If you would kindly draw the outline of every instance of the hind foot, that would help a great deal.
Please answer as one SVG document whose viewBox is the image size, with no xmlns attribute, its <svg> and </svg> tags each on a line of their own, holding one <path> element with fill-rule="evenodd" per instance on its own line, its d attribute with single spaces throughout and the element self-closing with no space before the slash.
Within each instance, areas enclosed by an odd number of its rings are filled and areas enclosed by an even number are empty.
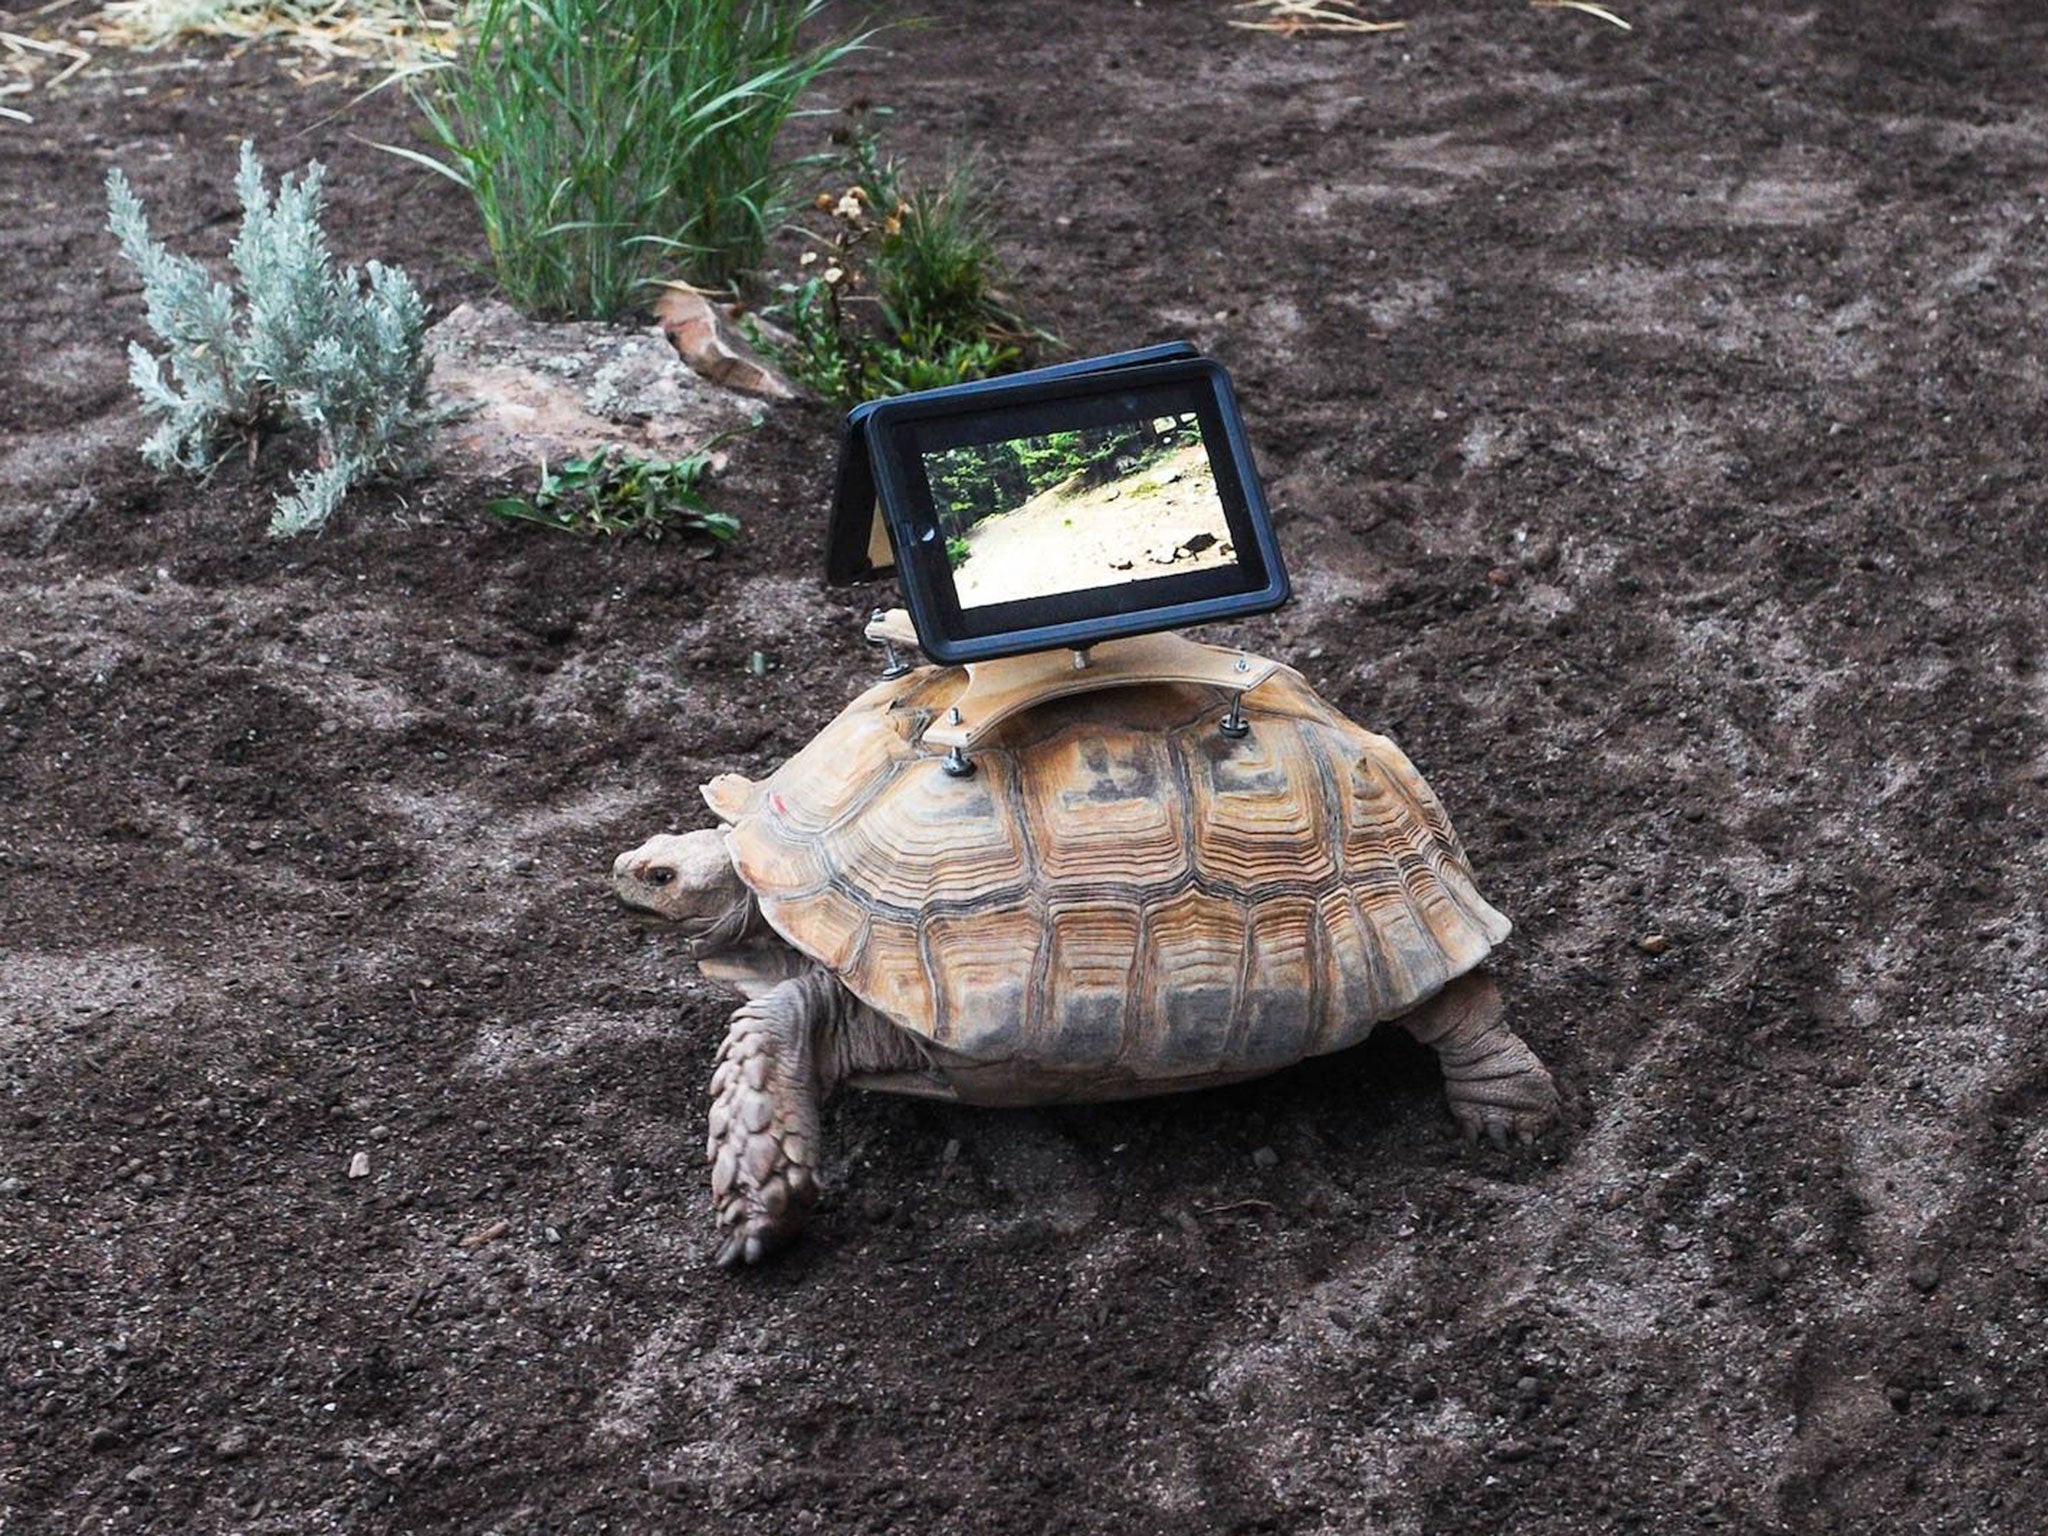
<svg viewBox="0 0 2048 1536">
<path fill-rule="evenodd" d="M 1558 1118 L 1558 1096 L 1552 1077 L 1525 1042 L 1507 1028 L 1498 987 L 1490 977 L 1476 973 L 1452 981 L 1434 1001 L 1401 1021 L 1415 1038 L 1435 1050 L 1444 1074 L 1446 1095 L 1452 1113 L 1467 1141 L 1484 1136 L 1496 1147 L 1531 1143 Z"/>
</svg>

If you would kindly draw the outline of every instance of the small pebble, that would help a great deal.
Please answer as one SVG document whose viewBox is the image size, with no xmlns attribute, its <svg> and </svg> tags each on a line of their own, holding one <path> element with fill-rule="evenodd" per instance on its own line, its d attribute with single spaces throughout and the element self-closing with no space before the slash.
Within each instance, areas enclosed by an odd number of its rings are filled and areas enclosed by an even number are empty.
<svg viewBox="0 0 2048 1536">
<path fill-rule="evenodd" d="M 1537 1446 L 1528 1442 L 1513 1440 L 1503 1440 L 1495 1444 L 1489 1453 L 1492 1459 L 1505 1463 L 1518 1463 L 1526 1460 L 1536 1454 Z"/>
<path fill-rule="evenodd" d="M 371 1171 L 370 1157 L 366 1151 L 358 1151 L 352 1157 L 348 1165 L 347 1176 L 351 1179 L 360 1179 L 368 1177 Z"/>
<path fill-rule="evenodd" d="M 1255 1166 L 1262 1170 L 1269 1170 L 1277 1166 L 1280 1159 L 1278 1153 L 1270 1146 L 1262 1146 L 1251 1152 L 1251 1159 Z"/>
<path fill-rule="evenodd" d="M 1886 1387 L 1886 1396 L 1890 1405 L 1895 1411 L 1904 1412 L 1909 1408 L 1911 1401 L 1911 1391 L 1903 1385 L 1894 1384 Z"/>
<path fill-rule="evenodd" d="M 370 1139 L 374 1142 L 381 1142 L 389 1139 L 392 1133 L 387 1125 L 380 1124 L 372 1127 L 368 1134 Z"/>
<path fill-rule="evenodd" d="M 1912 1287 L 1923 1294 L 1930 1294 L 1939 1286 L 1942 1273 L 1941 1257 L 1938 1252 L 1923 1251 L 1915 1257 L 1908 1271 L 1907 1278 Z"/>
<path fill-rule="evenodd" d="M 1661 933 L 1650 933 L 1636 939 L 1636 946 L 1641 952 L 1651 955 L 1662 955 L 1669 947 L 1669 941 L 1667 936 Z"/>
</svg>

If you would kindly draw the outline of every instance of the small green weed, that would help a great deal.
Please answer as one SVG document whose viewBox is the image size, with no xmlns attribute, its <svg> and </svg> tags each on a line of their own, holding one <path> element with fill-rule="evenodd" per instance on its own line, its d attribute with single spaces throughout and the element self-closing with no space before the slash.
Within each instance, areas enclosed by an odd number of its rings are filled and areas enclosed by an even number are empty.
<svg viewBox="0 0 2048 1536">
<path fill-rule="evenodd" d="M 946 549 L 950 566 L 956 569 L 967 561 L 972 552 L 970 543 L 965 537 L 954 537 L 947 540 Z"/>
<path fill-rule="evenodd" d="M 723 544 L 735 538 L 740 526 L 737 517 L 710 509 L 700 491 L 712 472 L 713 456 L 709 448 L 673 462 L 650 461 L 602 449 L 592 455 L 568 459 L 552 470 L 544 464 L 534 498 L 502 498 L 489 503 L 488 510 L 500 518 L 585 537 L 626 536 L 658 541 L 675 533 L 703 532 Z"/>
<path fill-rule="evenodd" d="M 1024 364 L 1030 346 L 1052 339 L 1026 325 L 1002 290 L 1008 278 L 998 253 L 987 191 L 975 161 L 963 158 L 936 187 L 909 186 L 862 121 L 850 128 L 841 170 L 850 179 L 842 192 L 820 194 L 814 205 L 824 227 L 805 231 L 812 243 L 799 259 L 800 275 L 764 315 L 788 334 L 782 344 L 757 327 L 754 337 L 803 386 L 840 405 L 1010 372 Z"/>
</svg>

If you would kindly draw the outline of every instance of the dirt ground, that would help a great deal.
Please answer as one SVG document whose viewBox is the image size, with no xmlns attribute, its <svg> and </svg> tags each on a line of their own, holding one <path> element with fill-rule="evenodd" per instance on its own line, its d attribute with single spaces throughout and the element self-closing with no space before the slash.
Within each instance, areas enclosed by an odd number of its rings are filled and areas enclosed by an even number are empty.
<svg viewBox="0 0 2048 1536">
<path fill-rule="evenodd" d="M 10 256 L 0 398 L 0 1531 L 26 1533 L 746 1532 L 2040 1532 L 2048 1515 L 2048 1042 L 2044 1042 L 2044 327 L 2048 327 L 2048 12 L 2035 3 L 1621 5 L 1636 31 L 1511 2 L 1421 6 L 1400 36 L 1296 42 L 1228 29 L 1223 4 L 929 1 L 833 88 L 887 105 L 906 158 L 973 141 L 1002 173 L 1022 296 L 1078 353 L 1190 335 L 1234 370 L 1300 600 L 1232 636 L 1296 662 L 1337 705 L 1404 744 L 1458 819 L 1488 896 L 1518 923 L 1502 967 L 1519 1025 L 1564 1087 L 1565 1122 L 1532 1157 L 1456 1143 L 1427 1056 L 1393 1037 L 1241 1089 L 1095 1110 L 1003 1114 L 853 1095 L 831 1115 L 833 1192 L 809 1240 L 765 1273 L 713 1272 L 699 1115 L 726 1002 L 608 900 L 609 857 L 658 827 L 698 824 L 697 781 L 782 759 L 874 671 L 856 628 L 875 596 L 819 585 L 833 420 L 822 406 L 783 409 L 739 451 L 719 498 L 746 523 L 736 550 L 577 546 L 486 523 L 482 487 L 441 480 L 355 502 L 324 540 L 274 547 L 260 536 L 281 468 L 161 485 L 140 466 L 121 350 L 141 306 L 101 227 L 100 178 L 122 163 L 177 243 L 225 248 L 235 141 L 334 167 L 331 225 L 346 255 L 402 261 L 441 310 L 489 291 L 460 193 L 369 146 L 406 133 L 401 103 L 211 51 L 109 57 L 0 131 L 0 219 Z"/>
<path fill-rule="evenodd" d="M 1170 453 L 1127 478 L 1070 492 L 1057 488 L 1038 494 L 1011 511 L 980 518 L 965 531 L 970 557 L 952 573 L 961 604 L 966 607 L 1120 584 L 1230 564 L 1236 557 L 1204 446 L 1199 444 Z M 1182 546 L 1207 534 L 1203 548 L 1190 552 Z"/>
</svg>

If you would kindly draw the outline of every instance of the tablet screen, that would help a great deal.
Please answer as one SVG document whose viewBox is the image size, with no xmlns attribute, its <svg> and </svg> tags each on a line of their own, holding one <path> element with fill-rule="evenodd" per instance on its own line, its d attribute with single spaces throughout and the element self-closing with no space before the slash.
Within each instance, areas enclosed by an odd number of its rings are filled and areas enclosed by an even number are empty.
<svg viewBox="0 0 2048 1536">
<path fill-rule="evenodd" d="M 923 458 L 958 603 L 964 609 L 1157 579 L 1235 563 L 1235 550 L 1196 412 L 1189 411 L 925 452 Z"/>
<path fill-rule="evenodd" d="M 1269 609 L 1286 600 L 1286 581 L 1226 376 L 1214 363 L 1189 358 L 1088 377 L 976 386 L 879 403 L 866 418 L 880 503 L 913 618 L 928 654 L 942 662 L 1065 646 Z"/>
</svg>

